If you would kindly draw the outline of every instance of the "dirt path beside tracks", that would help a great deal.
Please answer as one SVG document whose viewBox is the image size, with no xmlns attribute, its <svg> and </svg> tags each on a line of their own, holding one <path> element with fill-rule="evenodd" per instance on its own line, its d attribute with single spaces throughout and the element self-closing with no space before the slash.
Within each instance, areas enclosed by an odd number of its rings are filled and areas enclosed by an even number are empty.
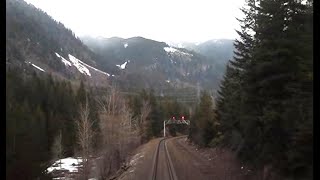
<svg viewBox="0 0 320 180">
<path fill-rule="evenodd" d="M 170 138 L 165 140 L 167 148 L 177 179 L 182 180 L 252 180 L 257 178 L 253 171 L 241 164 L 236 158 L 233 152 L 224 149 L 212 148 L 207 148 L 199 149 L 187 140 L 186 136 Z M 154 170 L 155 158 L 156 150 L 162 138 L 158 138 L 151 141 L 138 148 L 135 155 L 132 158 L 130 163 L 131 167 L 121 175 L 118 179 L 125 180 L 147 180 L 152 179 L 152 174 Z M 155 179 L 164 179 L 162 180 L 170 179 L 167 170 L 167 165 L 165 165 L 166 158 L 165 153 L 165 147 L 160 144 L 159 149 L 157 178 Z"/>
</svg>

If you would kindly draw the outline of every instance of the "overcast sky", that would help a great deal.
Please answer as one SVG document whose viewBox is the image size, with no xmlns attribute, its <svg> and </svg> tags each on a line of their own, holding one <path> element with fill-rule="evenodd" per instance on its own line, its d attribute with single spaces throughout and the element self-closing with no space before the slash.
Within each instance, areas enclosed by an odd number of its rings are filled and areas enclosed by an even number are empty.
<svg viewBox="0 0 320 180">
<path fill-rule="evenodd" d="M 237 37 L 235 29 L 239 29 L 239 24 L 235 17 L 243 17 L 239 8 L 243 6 L 246 0 L 24 0 L 30 3 L 46 12 L 56 20 L 61 22 L 67 27 L 74 31 L 77 36 L 89 35 L 94 36 L 111 37 L 116 36 L 126 38 L 136 36 L 140 36 L 160 41 L 171 42 L 187 41 L 188 42 L 200 42 L 212 39 L 233 39 Z"/>
</svg>

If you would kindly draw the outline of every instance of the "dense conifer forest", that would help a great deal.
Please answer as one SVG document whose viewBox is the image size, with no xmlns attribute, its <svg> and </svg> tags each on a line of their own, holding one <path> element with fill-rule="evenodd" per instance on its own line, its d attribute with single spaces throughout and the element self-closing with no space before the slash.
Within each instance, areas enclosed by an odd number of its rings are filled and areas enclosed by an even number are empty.
<svg viewBox="0 0 320 180">
<path fill-rule="evenodd" d="M 254 165 L 257 169 L 265 167 L 271 167 L 273 171 L 291 179 L 311 178 L 313 174 L 313 53 L 313 1 L 302 2 L 291 0 L 266 0 L 262 1 L 250 0 L 242 10 L 245 15 L 245 19 L 239 19 L 242 28 L 237 32 L 241 38 L 236 40 L 235 45 L 236 49 L 234 58 L 228 63 L 225 75 L 220 87 L 217 105 L 214 112 L 207 108 L 211 106 L 206 93 L 202 95 L 198 110 L 193 119 L 198 120 L 194 124 L 190 135 L 195 142 L 205 146 L 223 145 L 229 147 L 235 151 L 241 159 Z"/>
</svg>

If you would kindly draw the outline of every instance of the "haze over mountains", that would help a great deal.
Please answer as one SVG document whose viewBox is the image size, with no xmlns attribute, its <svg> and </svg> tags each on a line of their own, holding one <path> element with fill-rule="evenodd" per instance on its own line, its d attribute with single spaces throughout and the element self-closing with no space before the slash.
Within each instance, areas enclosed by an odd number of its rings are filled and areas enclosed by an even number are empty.
<svg viewBox="0 0 320 180">
<path fill-rule="evenodd" d="M 97 84 L 106 84 L 115 83 L 119 86 L 126 89 L 153 88 L 193 88 L 197 87 L 217 89 L 225 68 L 226 62 L 233 57 L 233 40 L 212 40 L 199 44 L 185 43 L 181 45 L 168 44 L 141 37 L 134 37 L 126 39 L 118 37 L 108 38 L 76 37 L 74 33 L 68 29 L 61 23 L 54 20 L 43 11 L 21 0 L 7 0 L 6 7 L 6 60 L 7 68 L 19 68 L 25 72 L 50 73 L 60 78 L 74 80 L 88 80 Z"/>
<path fill-rule="evenodd" d="M 122 68 L 118 68 L 122 71 L 119 80 L 123 84 L 132 84 L 129 86 L 135 86 L 139 87 L 144 86 L 148 88 L 167 86 L 168 84 L 179 87 L 193 87 L 199 83 L 203 87 L 212 87 L 216 88 L 220 78 L 221 78 L 224 71 L 224 67 L 229 58 L 227 55 L 218 60 L 217 59 L 218 56 L 215 57 L 210 54 L 199 53 L 198 49 L 187 48 L 182 48 L 171 46 L 164 42 L 160 42 L 140 37 L 136 37 L 125 39 L 117 37 L 107 38 L 95 38 L 87 36 L 85 37 L 81 37 L 82 41 L 94 52 L 101 57 L 103 57 L 100 62 L 101 66 L 105 65 L 102 61 L 110 63 L 114 66 L 126 65 Z M 199 45 L 201 51 L 206 49 Z M 234 49 L 228 48 L 230 52 Z M 142 84 L 136 84 L 137 81 Z"/>
<path fill-rule="evenodd" d="M 175 46 L 180 48 L 184 48 L 195 51 L 206 56 L 211 59 L 220 63 L 224 64 L 233 57 L 234 45 L 233 47 L 234 40 L 228 39 L 214 39 L 199 43 L 186 42 L 182 42 L 176 43 L 171 42 L 170 45 Z"/>
</svg>

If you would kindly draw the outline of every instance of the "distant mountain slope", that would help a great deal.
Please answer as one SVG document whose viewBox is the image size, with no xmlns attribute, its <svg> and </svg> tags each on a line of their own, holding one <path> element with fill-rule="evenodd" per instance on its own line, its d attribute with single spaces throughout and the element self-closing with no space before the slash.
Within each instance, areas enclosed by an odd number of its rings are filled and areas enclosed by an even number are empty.
<svg viewBox="0 0 320 180">
<path fill-rule="evenodd" d="M 234 40 L 228 39 L 214 39 L 201 43 L 192 43 L 188 42 L 172 43 L 173 46 L 184 48 L 195 51 L 205 56 L 214 62 L 222 64 L 223 66 L 233 57 L 234 45 L 233 47 Z"/>
<path fill-rule="evenodd" d="M 120 86 L 127 89 L 138 88 L 151 88 L 156 89 L 177 88 L 195 88 L 199 86 L 204 88 L 217 89 L 219 82 L 222 78 L 224 67 L 221 66 L 218 61 L 211 59 L 194 51 L 181 48 L 172 47 L 165 43 L 139 37 L 134 37 L 126 39 L 115 37 L 109 39 L 84 37 L 80 39 L 76 37 L 72 31 L 64 27 L 62 23 L 57 22 L 44 12 L 29 4 L 22 0 L 6 0 L 6 64 L 7 68 L 17 68 L 24 72 L 49 73 L 62 78 L 74 80 L 85 79 L 98 84 L 115 83 Z"/>
<path fill-rule="evenodd" d="M 118 67 L 121 72 L 116 81 L 124 86 L 131 87 L 159 88 L 174 87 L 195 87 L 199 83 L 201 87 L 208 88 L 217 88 L 218 83 L 222 77 L 222 71 L 215 62 L 210 62 L 210 60 L 201 54 L 182 48 L 172 47 L 165 43 L 143 38 L 144 37 L 134 37 L 126 39 L 116 37 L 110 38 L 95 38 L 87 36 L 85 37 L 81 37 L 82 40 L 90 49 L 101 57 L 105 57 L 104 61 L 99 61 L 101 68 L 105 62 Z"/>
<path fill-rule="evenodd" d="M 107 72 L 103 72 L 96 68 L 96 63 L 95 61 L 98 57 L 77 38 L 71 30 L 65 28 L 63 24 L 57 22 L 44 12 L 30 4 L 29 4 L 22 0 L 6 0 L 6 61 L 7 67 L 13 68 L 19 68 L 25 71 L 35 71 L 41 73 L 50 73 L 68 79 L 77 79 L 81 78 L 88 79 L 101 80 L 105 81 L 108 77 Z"/>
<path fill-rule="evenodd" d="M 210 40 L 200 44 L 196 46 L 196 51 L 204 55 L 209 58 L 213 59 L 221 63 L 227 64 L 226 63 L 227 61 L 233 58 L 233 51 L 235 50 L 233 45 L 234 41 L 235 40 L 225 39 L 218 39 L 216 40 Z"/>
</svg>

